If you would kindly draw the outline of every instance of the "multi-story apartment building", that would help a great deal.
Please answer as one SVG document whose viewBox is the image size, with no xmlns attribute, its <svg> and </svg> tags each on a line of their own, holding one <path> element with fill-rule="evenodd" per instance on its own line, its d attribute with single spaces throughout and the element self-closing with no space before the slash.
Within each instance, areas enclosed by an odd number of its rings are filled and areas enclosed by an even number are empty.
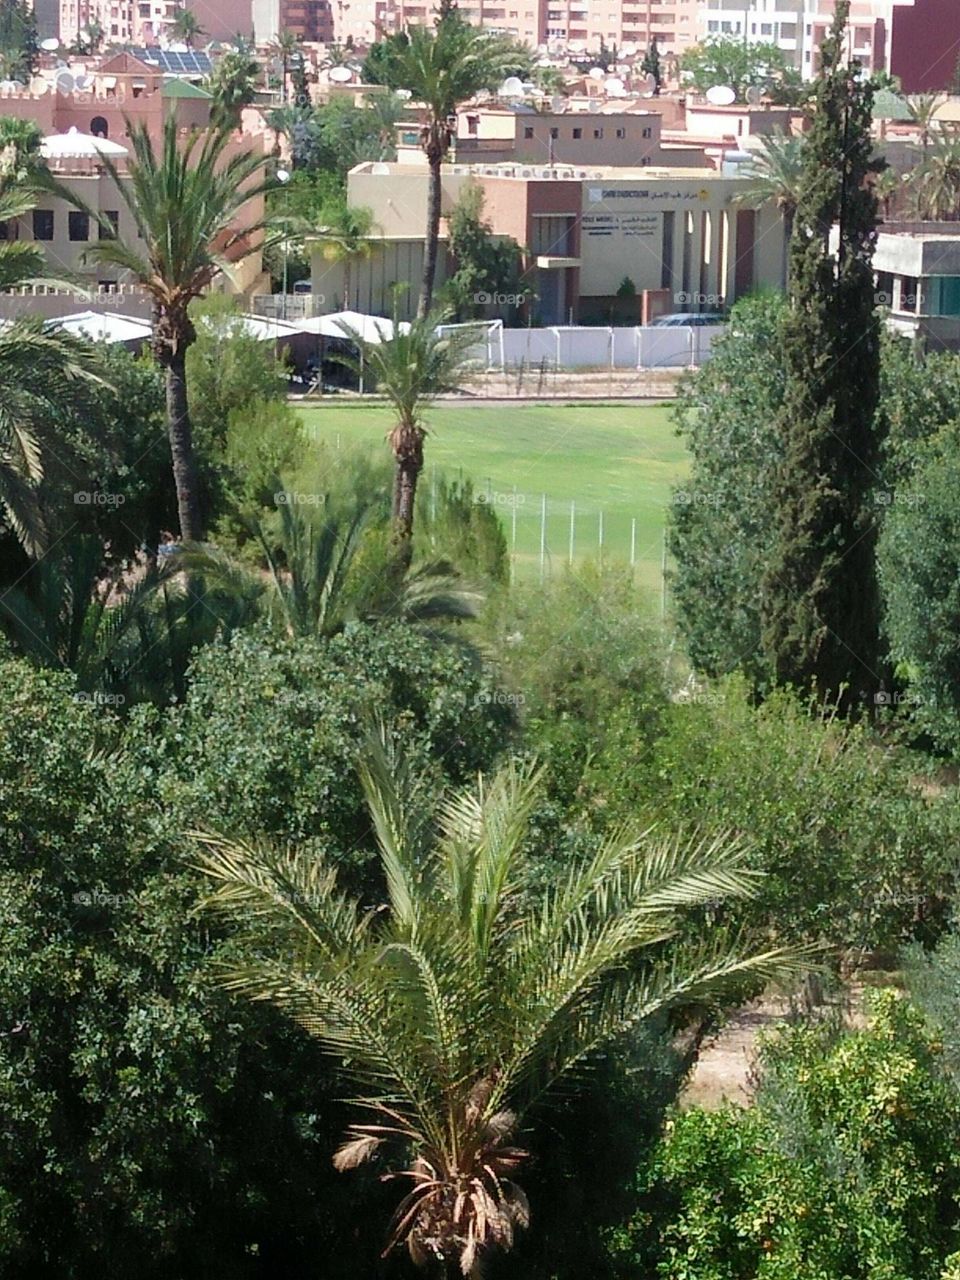
<svg viewBox="0 0 960 1280">
<path fill-rule="evenodd" d="M 251 9 L 254 38 L 257 44 L 267 44 L 283 31 L 291 32 L 299 39 L 307 42 L 332 43 L 336 36 L 332 0 L 253 0 Z"/>
<path fill-rule="evenodd" d="M 663 53 L 680 53 L 695 42 L 697 33 L 697 0 L 459 0 L 459 9 L 471 22 L 508 33 L 532 47 L 583 52 L 598 49 L 602 42 L 609 47 L 634 46 L 635 50 L 645 50 L 655 38 Z M 432 20 L 436 9 L 435 0 L 334 0 L 334 24 L 338 41 L 352 35 L 355 41 L 366 41 L 376 37 L 377 33 Z"/>
<path fill-rule="evenodd" d="M 906 93 L 948 87 L 960 52 L 960 4 L 955 0 L 852 0 L 847 35 L 847 55 L 858 60 L 866 71 L 886 70 L 900 77 Z M 819 48 L 834 18 L 835 0 L 701 0 L 697 30 L 699 38 L 714 36 L 777 44 L 806 79 L 815 76 L 819 66 Z"/>
<path fill-rule="evenodd" d="M 59 0 L 59 18 L 57 30 L 50 33 L 58 36 L 64 44 L 71 44 L 92 21 L 100 25 L 105 44 L 129 44 L 152 47 L 163 36 L 181 5 L 180 0 Z M 253 28 L 250 5 L 232 0 L 188 0 L 187 5 L 199 19 L 205 39 L 227 40 L 239 33 L 250 35 Z M 296 0 L 302 4 L 310 0 Z"/>
</svg>

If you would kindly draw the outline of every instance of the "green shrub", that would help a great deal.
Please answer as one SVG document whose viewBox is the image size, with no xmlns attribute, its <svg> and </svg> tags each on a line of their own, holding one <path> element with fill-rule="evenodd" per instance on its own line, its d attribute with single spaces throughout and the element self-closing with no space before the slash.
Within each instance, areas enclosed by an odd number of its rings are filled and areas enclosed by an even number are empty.
<svg viewBox="0 0 960 1280">
<path fill-rule="evenodd" d="M 145 747 L 157 770 L 160 795 L 179 812 L 184 828 L 200 824 L 235 833 L 259 833 L 299 841 L 322 837 L 355 870 L 365 866 L 370 852 L 369 823 L 352 760 L 369 716 L 379 714 L 405 725 L 410 753 L 417 767 L 432 768 L 439 785 L 445 778 L 463 781 L 490 763 L 507 738 L 512 717 L 493 680 L 466 651 L 400 624 L 377 627 L 358 626 L 332 639 L 290 641 L 254 631 L 236 634 L 230 644 L 202 649 L 195 662 L 185 703 L 160 716 L 144 716 Z"/>
<path fill-rule="evenodd" d="M 887 628 L 893 657 L 906 680 L 907 690 L 902 703 L 915 727 L 930 734 L 940 749 L 955 755 L 960 751 L 960 521 L 956 499 L 960 484 L 960 426 L 954 423 L 929 440 L 914 446 L 914 467 L 907 481 L 888 495 L 892 499 L 879 548 L 881 578 L 887 603 Z"/>
<path fill-rule="evenodd" d="M 655 752 L 635 756 L 629 768 L 611 760 L 598 787 L 609 822 L 640 818 L 678 828 L 734 829 L 749 838 L 757 865 L 768 873 L 755 900 L 737 908 L 737 917 L 792 939 L 821 938 L 856 955 L 883 947 L 892 950 L 911 936 L 931 939 L 942 929 L 957 875 L 958 815 L 955 789 L 923 788 L 932 763 L 919 754 L 876 744 L 866 728 L 809 716 L 807 708 L 785 692 L 776 693 L 760 706 L 753 705 L 741 681 L 680 688 L 662 716 Z"/>
<path fill-rule="evenodd" d="M 570 809 L 573 818 L 605 805 L 603 780 L 609 771 L 622 772 L 648 756 L 658 733 L 666 696 L 659 640 L 636 588 L 626 573 L 588 566 L 541 585 L 518 585 L 500 602 L 495 622 L 496 645 L 510 689 L 524 722 L 527 744 L 548 764 L 551 795 Z"/>
<path fill-rule="evenodd" d="M 640 1175 L 638 1211 L 612 1238 L 612 1248 L 627 1274 L 644 1274 L 643 1265 L 670 1280 L 938 1280 L 960 1238 L 960 1097 L 941 1071 L 940 1046 L 916 1011 L 890 991 L 876 994 L 871 1027 L 841 1035 L 829 1025 L 799 1025 L 769 1039 L 761 1050 L 762 1081 L 754 1109 L 727 1107 L 713 1114 L 697 1109 L 674 1115 L 651 1167 Z"/>
<path fill-rule="evenodd" d="M 236 1006 L 198 976 L 214 939 L 192 912 L 199 885 L 183 859 L 182 818 L 169 802 L 159 803 L 150 764 L 128 746 L 110 711 L 75 697 L 71 678 L 0 659 L 0 937 L 0 1273 L 8 1280 L 123 1280 L 127 1278 L 247 1280 L 275 1275 L 337 1274 L 339 1257 L 373 1269 L 376 1259 L 342 1225 L 367 1193 L 361 1183 L 347 1190 L 329 1165 L 341 1122 L 330 1103 L 338 1092 L 322 1054 L 265 1010 Z"/>
</svg>

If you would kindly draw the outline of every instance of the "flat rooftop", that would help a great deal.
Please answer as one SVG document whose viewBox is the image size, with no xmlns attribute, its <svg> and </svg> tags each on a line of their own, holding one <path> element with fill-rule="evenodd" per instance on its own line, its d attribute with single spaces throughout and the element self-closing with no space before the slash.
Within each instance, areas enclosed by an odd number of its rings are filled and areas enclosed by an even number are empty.
<svg viewBox="0 0 960 1280">
<path fill-rule="evenodd" d="M 555 180 L 579 181 L 583 180 L 598 181 L 695 181 L 702 184 L 714 182 L 728 183 L 737 179 L 711 169 L 688 167 L 640 166 L 615 166 L 597 167 L 578 164 L 555 164 L 551 166 L 530 162 L 508 161 L 510 162 L 448 163 L 443 165 L 443 172 L 451 176 L 473 174 L 480 176 L 494 176 L 528 181 L 545 179 L 543 174 L 557 175 Z M 429 170 L 426 164 L 367 161 L 354 167 L 350 173 L 388 176 L 417 174 L 426 176 Z"/>
</svg>

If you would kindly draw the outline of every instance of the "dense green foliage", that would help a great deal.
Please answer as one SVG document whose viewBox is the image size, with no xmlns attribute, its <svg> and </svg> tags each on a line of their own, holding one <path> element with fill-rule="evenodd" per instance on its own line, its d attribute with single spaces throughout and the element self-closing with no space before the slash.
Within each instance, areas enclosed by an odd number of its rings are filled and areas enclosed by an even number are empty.
<svg viewBox="0 0 960 1280">
<path fill-rule="evenodd" d="M 214 939 L 190 912 L 197 885 L 185 858 L 184 831 L 202 821 L 226 830 L 251 826 L 301 840 L 334 835 L 334 856 L 348 878 L 359 876 L 371 849 L 359 786 L 348 766 L 367 711 L 397 716 L 410 750 L 437 777 L 463 778 L 489 763 L 503 738 L 506 714 L 489 694 L 486 678 L 455 649 L 398 628 L 323 644 L 267 645 L 245 637 L 229 649 L 206 649 L 185 704 L 168 713 L 145 712 L 122 730 L 109 703 L 74 696 L 70 678 L 34 673 L 17 660 L 0 663 L 6 717 L 0 735 L 0 891 L 6 924 L 0 974 L 0 1129 L 6 1136 L 0 1155 L 0 1270 L 12 1277 L 169 1276 L 307 1275 L 322 1255 L 324 1275 L 357 1265 L 353 1209 L 361 1188 L 343 1186 L 328 1164 L 335 1140 L 328 1101 L 337 1088 L 319 1055 L 265 1012 L 239 1010 L 205 983 L 198 969 Z"/>
<path fill-rule="evenodd" d="M 666 1280 L 792 1280 L 801 1276 L 827 1280 L 937 1280 L 960 1243 L 960 1158 L 960 1096 L 941 1070 L 941 1043 L 927 1030 L 920 1015 L 889 991 L 877 996 L 870 1028 L 842 1035 L 828 1025 L 794 1027 L 767 1041 L 761 1053 L 762 1083 L 753 1109 L 726 1108 L 714 1113 L 695 1109 L 674 1117 L 643 1184 L 646 1195 L 634 1220 L 612 1236 L 615 1252 L 629 1264 L 644 1264 Z M 670 1205 L 662 1220 L 651 1220 L 649 1204 Z"/>
<path fill-rule="evenodd" d="M 519 246 L 510 238 L 493 237 L 490 225 L 483 219 L 483 193 L 478 184 L 466 186 L 448 219 L 448 248 L 457 266 L 441 288 L 441 298 L 454 312 L 456 320 L 465 320 L 479 316 L 509 316 L 515 313 L 521 301 Z"/>
<path fill-rule="evenodd" d="M 745 101 L 746 91 L 752 87 L 758 88 L 774 102 L 792 103 L 801 101 L 806 90 L 799 73 L 789 64 L 783 51 L 777 45 L 753 40 L 749 42 L 733 37 L 720 36 L 709 38 L 683 52 L 680 62 L 682 78 L 702 94 L 715 86 L 726 85 L 733 89 L 739 101 Z M 654 67 L 644 66 L 643 71 L 654 74 Z"/>
</svg>

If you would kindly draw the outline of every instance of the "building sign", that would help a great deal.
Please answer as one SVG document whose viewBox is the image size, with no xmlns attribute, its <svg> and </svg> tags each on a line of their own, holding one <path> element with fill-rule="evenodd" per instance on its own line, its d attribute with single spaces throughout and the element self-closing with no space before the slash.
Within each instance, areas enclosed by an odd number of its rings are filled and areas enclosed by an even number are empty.
<svg viewBox="0 0 960 1280">
<path fill-rule="evenodd" d="M 586 237 L 611 237 L 615 235 L 633 238 L 652 238 L 660 235 L 660 217 L 659 213 L 605 212 L 601 214 L 587 214 L 581 218 L 582 232 Z"/>
<path fill-rule="evenodd" d="M 645 200 L 659 202 L 667 200 L 672 201 L 685 202 L 709 199 L 709 192 L 705 187 L 697 191 L 674 191 L 644 188 L 645 189 L 629 189 L 625 188 L 609 189 L 597 187 L 588 187 L 588 202 L 599 203 L 606 200 L 617 199 Z"/>
</svg>

